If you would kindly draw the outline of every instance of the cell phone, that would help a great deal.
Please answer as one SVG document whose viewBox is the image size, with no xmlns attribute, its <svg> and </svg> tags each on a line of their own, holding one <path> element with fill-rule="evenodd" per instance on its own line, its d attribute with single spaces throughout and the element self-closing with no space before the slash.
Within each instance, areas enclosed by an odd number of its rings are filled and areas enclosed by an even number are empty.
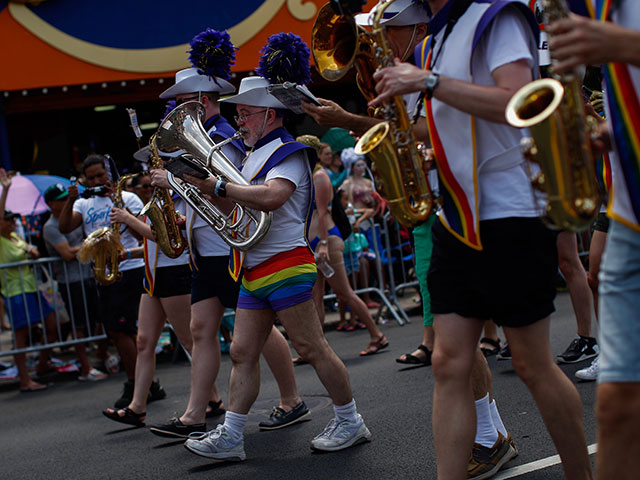
<svg viewBox="0 0 640 480">
<path fill-rule="evenodd" d="M 184 175 L 187 174 L 200 179 L 204 179 L 210 176 L 210 172 L 204 167 L 191 158 L 184 155 L 172 158 L 171 160 L 166 161 L 164 167 L 175 176 L 184 180 Z"/>
</svg>

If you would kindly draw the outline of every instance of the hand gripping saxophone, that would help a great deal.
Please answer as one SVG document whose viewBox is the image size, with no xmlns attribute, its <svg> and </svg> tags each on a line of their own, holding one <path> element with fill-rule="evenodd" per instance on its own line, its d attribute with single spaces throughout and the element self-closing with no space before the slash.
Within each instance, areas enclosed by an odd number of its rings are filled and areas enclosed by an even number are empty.
<svg viewBox="0 0 640 480">
<path fill-rule="evenodd" d="M 531 137 L 523 139 L 524 154 L 527 159 L 539 164 L 541 172 L 532 179 L 533 187 L 546 192 L 547 200 L 545 222 L 560 229 L 579 231 L 588 228 L 597 216 L 600 204 L 600 198 L 595 171 L 595 164 L 589 139 L 595 120 L 586 115 L 583 101 L 581 76 L 576 69 L 568 73 L 534 81 L 523 87 L 511 98 L 506 109 L 506 120 L 513 127 L 530 129 Z M 550 24 L 570 14 L 565 0 L 545 0 L 543 4 L 546 23 Z"/>
<path fill-rule="evenodd" d="M 152 198 L 144 207 L 140 214 L 148 216 L 151 222 L 151 227 L 157 243 L 165 255 L 170 258 L 176 258 L 181 255 L 184 250 L 186 243 L 181 233 L 178 221 L 178 216 L 173 201 L 169 192 L 166 188 L 155 187 Z M 163 165 L 156 146 L 156 137 L 154 134 L 150 140 L 150 164 L 151 168 L 162 168 Z"/>
<path fill-rule="evenodd" d="M 372 127 L 360 138 L 355 148 L 356 154 L 365 154 L 372 160 L 377 191 L 388 201 L 391 213 L 398 222 L 407 227 L 415 227 L 426 220 L 433 208 L 433 196 L 426 173 L 425 164 L 426 160 L 425 149 L 416 141 L 403 96 L 395 96 L 382 107 L 381 116 L 385 121 Z M 381 68 L 394 65 L 394 56 L 386 40 L 384 26 L 380 24 L 385 11 L 394 0 L 390 0 L 380 4 L 375 14 L 372 27 L 372 35 L 374 39 L 374 49 L 377 62 Z"/>
<path fill-rule="evenodd" d="M 156 144 L 159 151 L 174 152 L 182 149 L 193 156 L 193 160 L 216 177 L 235 184 L 251 185 L 242 174 L 224 154 L 221 149 L 226 143 L 241 137 L 241 132 L 218 144 L 213 142 L 202 125 L 204 114 L 204 107 L 198 102 L 186 102 L 170 112 L 160 125 L 156 134 Z M 204 196 L 196 187 L 177 178 L 169 172 L 167 177 L 172 189 L 182 197 L 194 210 L 202 218 L 215 230 L 228 245 L 237 250 L 245 251 L 256 245 L 267 233 L 271 226 L 272 212 L 258 211 L 256 215 L 237 203 L 229 214 L 224 213 Z"/>
<path fill-rule="evenodd" d="M 120 276 L 119 269 L 119 257 L 120 253 L 124 248 L 120 239 L 120 223 L 114 223 L 107 227 L 103 227 L 96 230 L 89 235 L 83 242 L 77 256 L 82 263 L 87 263 L 93 260 L 93 270 L 96 281 L 101 284 L 107 286 L 116 282 Z M 123 208 L 122 191 L 127 180 L 137 175 L 135 173 L 121 176 L 117 184 L 114 199 L 114 206 L 118 208 Z"/>
</svg>

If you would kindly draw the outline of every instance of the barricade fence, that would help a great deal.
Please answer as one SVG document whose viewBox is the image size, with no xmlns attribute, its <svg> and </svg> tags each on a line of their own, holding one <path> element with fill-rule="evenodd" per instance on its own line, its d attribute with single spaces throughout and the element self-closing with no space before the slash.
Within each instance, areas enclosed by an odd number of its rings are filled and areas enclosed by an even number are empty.
<svg viewBox="0 0 640 480">
<path fill-rule="evenodd" d="M 401 227 L 393 221 L 391 215 L 387 212 L 380 223 L 369 221 L 362 222 L 360 233 L 366 237 L 371 255 L 363 254 L 359 251 L 355 252 L 350 249 L 345 254 L 345 261 L 347 268 L 347 273 L 351 276 L 352 284 L 358 286 L 354 290 L 356 294 L 373 293 L 381 299 L 381 305 L 375 317 L 379 321 L 384 306 L 400 326 L 411 321 L 397 298 L 408 288 L 415 288 L 418 292 L 418 283 L 415 277 L 415 258 L 412 242 L 401 239 Z M 368 285 L 370 275 L 366 274 L 362 276 L 363 282 L 359 282 L 360 268 L 367 268 L 369 263 L 373 263 L 375 270 L 375 285 Z M 324 296 L 324 300 L 330 300 L 336 297 L 334 293 L 330 293 Z M 396 274 L 401 280 L 400 284 L 396 284 Z M 389 223 L 394 223 L 393 232 L 389 228 Z M 363 257 L 367 259 L 366 263 L 360 261 Z"/>
<path fill-rule="evenodd" d="M 0 279 L 3 289 L 4 311 L 0 311 L 0 315 L 6 315 L 11 328 L 9 332 L 3 333 L 0 339 L 0 357 L 21 353 L 33 352 L 58 347 L 64 347 L 86 342 L 106 339 L 104 332 L 95 331 L 100 324 L 97 297 L 97 287 L 90 269 L 86 266 L 76 262 L 69 264 L 57 256 L 0 265 Z"/>
</svg>

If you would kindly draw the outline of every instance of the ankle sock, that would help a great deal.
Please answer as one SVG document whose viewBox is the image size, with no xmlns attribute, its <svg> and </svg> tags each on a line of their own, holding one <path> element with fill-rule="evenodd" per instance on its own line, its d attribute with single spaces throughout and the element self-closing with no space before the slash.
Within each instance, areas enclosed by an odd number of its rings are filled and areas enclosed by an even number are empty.
<svg viewBox="0 0 640 480">
<path fill-rule="evenodd" d="M 357 412 L 356 407 L 355 400 L 352 399 L 352 401 L 344 405 L 339 406 L 334 404 L 333 406 L 336 419 L 339 421 L 347 420 L 351 422 L 356 422 L 356 418 Z"/>
<path fill-rule="evenodd" d="M 475 443 L 479 444 L 486 447 L 492 447 L 498 439 L 498 432 L 493 423 L 489 402 L 489 396 L 488 394 L 484 397 L 475 401 L 476 415 L 477 419 L 476 430 Z"/>
<path fill-rule="evenodd" d="M 508 433 L 502 421 L 499 413 L 497 407 L 495 400 L 493 400 L 489 405 L 494 426 L 498 431 L 500 433 L 506 438 L 508 437 Z"/>
<path fill-rule="evenodd" d="M 226 411 L 225 417 L 224 426 L 230 437 L 234 442 L 238 443 L 242 440 L 245 427 L 246 423 L 248 419 L 248 414 L 241 414 L 229 411 Z"/>
</svg>

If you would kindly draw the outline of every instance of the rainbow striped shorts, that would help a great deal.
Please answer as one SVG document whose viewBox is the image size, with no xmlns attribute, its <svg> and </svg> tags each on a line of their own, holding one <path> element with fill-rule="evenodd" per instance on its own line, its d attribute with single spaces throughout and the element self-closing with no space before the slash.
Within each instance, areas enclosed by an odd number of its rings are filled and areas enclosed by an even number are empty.
<svg viewBox="0 0 640 480">
<path fill-rule="evenodd" d="M 307 247 L 298 247 L 292 250 L 280 253 L 260 264 L 252 268 L 244 270 L 237 307 L 247 309 L 270 309 L 277 312 L 304 302 L 312 298 L 312 289 L 317 277 L 317 271 L 314 257 Z"/>
</svg>

